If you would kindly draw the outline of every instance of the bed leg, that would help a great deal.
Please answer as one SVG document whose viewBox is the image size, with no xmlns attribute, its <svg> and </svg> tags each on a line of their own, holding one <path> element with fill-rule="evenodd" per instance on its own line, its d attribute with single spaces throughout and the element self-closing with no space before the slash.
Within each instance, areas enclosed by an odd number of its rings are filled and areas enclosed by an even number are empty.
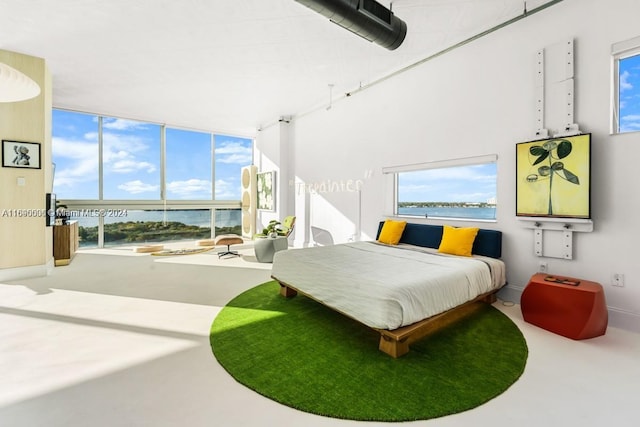
<svg viewBox="0 0 640 427">
<path fill-rule="evenodd" d="M 495 303 L 497 301 L 497 297 L 495 292 L 493 293 L 492 293 L 483 298 L 482 301 L 486 303 L 491 304 Z"/>
<path fill-rule="evenodd" d="M 281 284 L 280 285 L 280 294 L 285 297 L 288 298 L 294 297 L 297 295 L 297 291 L 285 285 Z"/>
<path fill-rule="evenodd" d="M 394 358 L 398 358 L 408 353 L 409 351 L 409 344 L 406 339 L 401 341 L 395 340 L 383 334 L 381 334 L 379 345 L 379 350 L 389 355 Z"/>
</svg>

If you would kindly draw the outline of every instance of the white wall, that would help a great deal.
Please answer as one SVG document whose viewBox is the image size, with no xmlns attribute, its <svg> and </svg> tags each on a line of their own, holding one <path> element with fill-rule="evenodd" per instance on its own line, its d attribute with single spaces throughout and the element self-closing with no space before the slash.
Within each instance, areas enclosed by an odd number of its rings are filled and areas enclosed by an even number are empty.
<svg viewBox="0 0 640 427">
<path fill-rule="evenodd" d="M 254 156 L 254 163 L 258 168 L 258 172 L 276 171 L 276 188 L 275 211 L 258 211 L 257 218 L 257 231 L 260 232 L 273 219 L 281 221 L 285 216 L 294 215 L 295 210 L 294 189 L 291 176 L 291 170 L 294 153 L 294 147 L 290 142 L 292 138 L 292 127 L 288 119 L 281 120 L 275 125 L 267 128 L 260 132 L 256 140 Z"/>
<path fill-rule="evenodd" d="M 338 191 L 315 194 L 295 192 L 296 216 L 307 219 L 308 224 L 297 226 L 297 233 L 309 234 L 309 226 L 329 229 L 337 244 L 355 236 L 364 240 L 374 238 L 378 222 L 389 212 L 390 186 L 381 173 L 382 167 L 488 154 L 498 154 L 498 209 L 496 223 L 456 222 L 458 226 L 475 225 L 504 231 L 503 258 L 508 267 L 508 290 L 502 294 L 516 299 L 531 275 L 537 271 L 540 259 L 533 252 L 533 232 L 515 218 L 515 143 L 535 139 L 535 55 L 538 50 L 571 39 L 575 40 L 575 120 L 584 132 L 592 132 L 592 209 L 594 232 L 574 234 L 573 260 L 545 258 L 552 273 L 597 281 L 604 285 L 611 316 L 609 324 L 640 329 L 640 264 L 633 259 L 639 234 L 636 223 L 640 209 L 640 197 L 635 187 L 637 179 L 634 163 L 640 156 L 639 134 L 609 135 L 611 44 L 640 35 L 637 19 L 640 14 L 640 3 L 636 0 L 566 0 L 554 6 L 379 84 L 334 103 L 330 110 L 323 110 L 294 119 L 290 144 L 296 148 L 285 180 L 315 184 L 362 180 L 362 192 Z M 626 287 L 617 289 L 610 285 L 613 272 L 625 274 Z M 547 124 L 557 129 L 562 119 L 550 117 Z M 443 223 L 426 219 L 422 222 Z"/>
</svg>

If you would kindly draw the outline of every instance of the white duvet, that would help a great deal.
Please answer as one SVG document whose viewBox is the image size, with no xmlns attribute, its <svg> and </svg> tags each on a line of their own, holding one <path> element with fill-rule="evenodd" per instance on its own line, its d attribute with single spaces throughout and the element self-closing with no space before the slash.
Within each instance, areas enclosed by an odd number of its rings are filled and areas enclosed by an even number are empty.
<svg viewBox="0 0 640 427">
<path fill-rule="evenodd" d="M 388 246 L 374 242 L 357 242 L 330 246 L 295 249 L 276 252 L 271 275 L 277 280 L 293 287 L 328 306 L 345 314 L 373 328 L 386 329 L 396 329 L 440 313 L 473 299 L 479 295 L 501 287 L 506 283 L 504 262 L 483 256 L 464 257 L 439 254 L 437 250 L 409 245 Z"/>
</svg>

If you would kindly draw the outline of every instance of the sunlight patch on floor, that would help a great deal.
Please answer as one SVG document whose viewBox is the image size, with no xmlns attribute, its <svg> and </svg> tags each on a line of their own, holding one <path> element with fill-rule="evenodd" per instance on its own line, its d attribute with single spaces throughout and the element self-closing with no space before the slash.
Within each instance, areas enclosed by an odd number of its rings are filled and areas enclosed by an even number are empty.
<svg viewBox="0 0 640 427">
<path fill-rule="evenodd" d="M 211 321 L 222 307 L 52 289 L 50 293 L 40 294 L 25 286 L 0 284 L 0 371 L 2 378 L 0 389 L 0 407 L 94 379 L 194 347 L 208 345 L 208 331 Z"/>
<path fill-rule="evenodd" d="M 262 263 L 258 262 L 254 254 L 253 243 L 249 241 L 241 245 L 232 245 L 231 250 L 239 252 L 240 256 L 228 256 L 218 257 L 218 252 L 226 250 L 226 246 L 222 246 L 216 247 L 207 252 L 194 254 L 154 257 L 154 262 L 172 264 L 203 265 L 238 268 L 244 268 L 266 270 L 271 270 L 272 263 Z M 91 255 L 109 255 L 135 257 L 154 256 L 149 253 L 141 253 L 135 252 L 136 245 L 119 246 L 107 248 L 80 249 L 77 253 L 81 253 Z M 199 247 L 194 242 L 190 241 L 188 242 L 171 242 L 163 244 L 164 249 L 190 249 Z"/>
</svg>

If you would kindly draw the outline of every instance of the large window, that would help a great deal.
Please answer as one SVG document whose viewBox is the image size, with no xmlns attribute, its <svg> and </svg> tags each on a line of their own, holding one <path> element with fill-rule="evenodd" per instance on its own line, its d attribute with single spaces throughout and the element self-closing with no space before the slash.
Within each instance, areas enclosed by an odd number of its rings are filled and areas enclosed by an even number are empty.
<svg viewBox="0 0 640 427">
<path fill-rule="evenodd" d="M 200 200 L 212 200 L 212 139 L 211 134 L 206 133 L 166 128 L 166 183 L 167 199 Z"/>
<path fill-rule="evenodd" d="M 97 116 L 60 110 L 53 110 L 52 119 L 52 152 L 55 165 L 54 176 L 54 191 L 59 199 L 98 199 L 99 181 L 99 120 Z"/>
<path fill-rule="evenodd" d="M 160 147 L 161 129 L 158 125 L 128 120 L 104 117 L 102 121 L 104 184 L 103 199 L 121 200 L 160 199 Z"/>
<path fill-rule="evenodd" d="M 614 63 L 613 70 L 613 108 L 612 133 L 623 133 L 640 131 L 640 38 L 636 38 L 625 42 L 618 43 L 613 46 L 613 57 Z"/>
<path fill-rule="evenodd" d="M 484 156 L 482 157 L 420 164 L 394 168 L 385 168 L 385 172 L 395 174 L 395 214 L 399 216 L 409 216 L 427 218 L 442 218 L 484 220 L 495 220 L 497 199 L 496 195 L 497 169 L 495 156 Z"/>
<path fill-rule="evenodd" d="M 242 168 L 252 163 L 253 139 L 171 128 L 162 125 L 110 117 L 103 117 L 61 110 L 53 110 L 53 160 L 55 164 L 54 187 L 53 191 L 66 206 L 73 220 L 79 221 L 81 246 L 97 246 L 205 238 L 222 233 L 241 234 L 240 177 Z"/>
<path fill-rule="evenodd" d="M 246 138 L 242 138 L 222 135 L 215 135 L 215 200 L 239 200 L 241 197 L 241 186 L 240 182 L 241 170 L 243 166 L 251 164 L 252 160 L 252 147 Z"/>
</svg>

